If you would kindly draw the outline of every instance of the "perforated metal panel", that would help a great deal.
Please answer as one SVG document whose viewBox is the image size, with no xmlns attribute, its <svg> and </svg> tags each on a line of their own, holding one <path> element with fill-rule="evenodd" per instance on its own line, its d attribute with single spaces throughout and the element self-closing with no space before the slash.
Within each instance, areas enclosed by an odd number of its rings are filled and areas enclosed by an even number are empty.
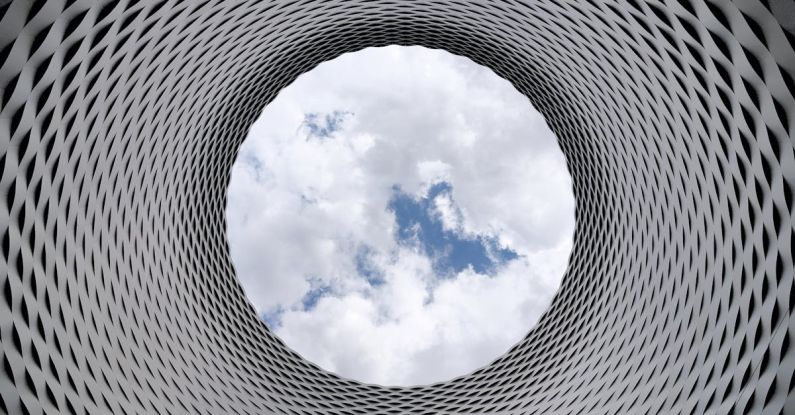
<svg viewBox="0 0 795 415">
<path fill-rule="evenodd" d="M 795 291 L 793 287 L 795 158 L 795 41 L 790 0 L 283 1 L 15 0 L 0 7 L 0 318 L 0 412 L 13 414 L 88 413 L 287 413 L 291 414 L 458 413 L 599 414 L 638 413 L 795 414 Z M 224 224 L 225 194 L 236 151 L 257 114 L 281 88 L 316 64 L 346 52 L 387 44 L 420 45 L 467 56 L 511 81 L 545 115 L 565 154 L 575 188 L 577 227 L 570 265 L 551 307 L 522 342 L 485 368 L 444 383 L 414 387 L 380 387 L 342 379 L 302 359 L 269 332 L 246 301 L 229 260 Z"/>
</svg>

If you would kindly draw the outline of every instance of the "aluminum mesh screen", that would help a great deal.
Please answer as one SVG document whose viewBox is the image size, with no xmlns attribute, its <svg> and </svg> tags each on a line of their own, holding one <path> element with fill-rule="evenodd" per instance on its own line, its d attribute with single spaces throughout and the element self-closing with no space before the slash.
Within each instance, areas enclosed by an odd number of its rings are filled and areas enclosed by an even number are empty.
<svg viewBox="0 0 795 415">
<path fill-rule="evenodd" d="M 792 0 L 624 0 L 423 1 L 15 0 L 0 6 L 0 398 L 0 412 L 13 414 L 264 413 L 311 414 L 438 413 L 680 413 L 795 414 L 795 307 L 793 226 L 795 178 L 795 41 Z M 380 387 L 343 379 L 302 359 L 269 332 L 246 301 L 229 260 L 224 221 L 225 195 L 236 151 L 258 113 L 284 85 L 321 62 L 360 48 L 390 44 L 419 45 L 467 56 L 511 81 L 545 116 L 566 157 L 574 185 L 577 225 L 570 263 L 560 289 L 548 311 L 520 343 L 490 365 L 448 382 L 418 387 Z"/>
</svg>

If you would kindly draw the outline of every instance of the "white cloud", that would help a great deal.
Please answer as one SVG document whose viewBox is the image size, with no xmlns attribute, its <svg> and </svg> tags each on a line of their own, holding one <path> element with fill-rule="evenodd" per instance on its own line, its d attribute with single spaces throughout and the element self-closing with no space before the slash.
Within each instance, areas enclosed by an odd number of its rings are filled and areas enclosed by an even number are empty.
<svg viewBox="0 0 795 415">
<path fill-rule="evenodd" d="M 571 185 L 562 155 L 542 118 L 510 84 L 464 58 L 422 48 L 389 47 L 362 51 L 322 64 L 283 90 L 253 126 L 232 172 L 227 214 L 231 253 L 241 282 L 254 307 L 262 313 L 278 308 L 285 310 L 275 331 L 291 347 L 319 365 L 348 377 L 381 384 L 416 384 L 442 380 L 474 370 L 497 357 L 525 335 L 549 303 L 567 263 L 574 223 Z M 523 255 L 492 276 L 477 275 L 468 269 L 449 279 L 438 279 L 425 253 L 395 242 L 395 215 L 386 209 L 396 184 L 407 194 L 424 195 L 430 184 L 444 179 L 453 186 L 453 193 L 435 199 L 434 208 L 445 227 L 466 233 L 497 236 L 502 244 Z M 306 139 L 305 114 L 329 114 L 349 110 L 340 130 L 330 137 Z M 380 284 L 370 285 L 357 271 L 357 256 L 366 245 L 373 268 L 380 271 Z M 319 284 L 329 286 L 333 295 L 321 297 L 313 308 L 304 311 L 301 300 Z"/>
<path fill-rule="evenodd" d="M 461 232 L 463 229 L 463 218 L 460 211 L 454 203 L 450 194 L 448 193 L 443 193 L 436 196 L 433 201 L 436 212 L 442 224 L 444 229 L 452 231 Z"/>
</svg>

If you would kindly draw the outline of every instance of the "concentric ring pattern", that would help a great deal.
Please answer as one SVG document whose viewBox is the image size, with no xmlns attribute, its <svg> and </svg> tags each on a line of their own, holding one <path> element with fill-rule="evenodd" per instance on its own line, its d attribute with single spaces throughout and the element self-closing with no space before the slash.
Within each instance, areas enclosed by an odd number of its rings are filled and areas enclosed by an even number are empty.
<svg viewBox="0 0 795 415">
<path fill-rule="evenodd" d="M 795 414 L 795 291 L 793 287 L 795 160 L 795 41 L 792 0 L 619 0 L 427 1 L 15 0 L 0 7 L 0 100 L 0 412 L 12 414 L 265 413 L 314 414 L 437 413 L 640 413 Z M 578 225 L 569 267 L 552 306 L 522 342 L 485 368 L 445 383 L 405 388 L 365 385 L 325 372 L 289 350 L 259 320 L 242 293 L 229 260 L 224 223 L 225 195 L 236 151 L 257 114 L 281 88 L 318 63 L 360 48 L 392 44 L 419 45 L 465 55 L 513 82 L 547 118 L 564 151 L 573 180 Z"/>
</svg>

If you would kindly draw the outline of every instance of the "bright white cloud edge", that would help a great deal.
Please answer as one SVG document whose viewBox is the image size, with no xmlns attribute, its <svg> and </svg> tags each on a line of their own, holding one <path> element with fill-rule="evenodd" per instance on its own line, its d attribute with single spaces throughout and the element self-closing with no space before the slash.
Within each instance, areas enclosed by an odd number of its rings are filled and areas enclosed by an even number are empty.
<svg viewBox="0 0 795 415">
<path fill-rule="evenodd" d="M 255 122 L 233 168 L 228 197 L 227 218 L 231 255 L 240 281 L 258 314 L 278 308 L 284 311 L 275 333 L 297 352 L 326 369 L 359 381 L 388 385 L 426 384 L 466 374 L 492 361 L 522 339 L 545 310 L 558 287 L 568 261 L 574 224 L 574 201 L 565 160 L 542 116 L 506 81 L 467 59 L 438 50 L 394 46 L 368 49 L 321 64 L 284 89 Z M 408 194 L 422 195 L 433 182 L 443 178 L 453 185 L 453 197 L 463 217 L 453 216 L 448 199 L 436 201 L 437 212 L 446 227 L 466 233 L 498 235 L 500 242 L 523 255 L 489 278 L 466 269 L 454 278 L 438 280 L 425 254 L 394 242 L 394 215 L 385 209 L 396 183 Z M 342 130 L 329 140 L 306 140 L 306 131 L 300 127 L 306 113 L 330 113 L 341 110 L 350 111 Z M 356 274 L 355 252 L 362 241 L 374 249 L 373 263 L 384 271 L 383 284 L 373 288 Z M 316 285 L 328 285 L 335 294 L 323 298 L 309 311 L 302 310 L 301 299 Z"/>
</svg>

